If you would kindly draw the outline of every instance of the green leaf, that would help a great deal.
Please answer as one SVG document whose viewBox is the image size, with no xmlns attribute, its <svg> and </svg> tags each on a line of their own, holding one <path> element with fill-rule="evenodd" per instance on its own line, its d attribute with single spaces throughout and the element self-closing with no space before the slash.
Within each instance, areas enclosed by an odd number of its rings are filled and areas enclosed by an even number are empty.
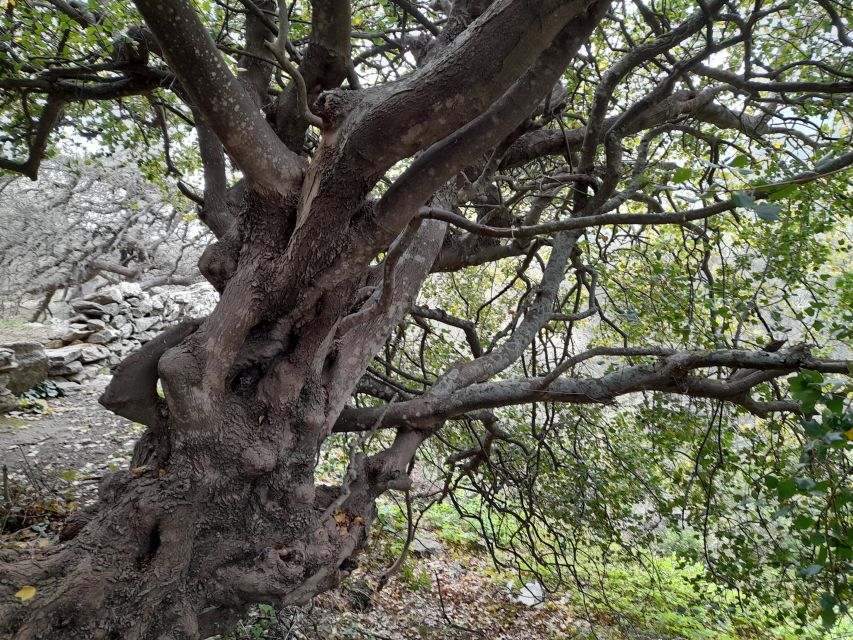
<svg viewBox="0 0 853 640">
<path fill-rule="evenodd" d="M 765 221 L 775 221 L 779 219 L 779 213 L 781 210 L 781 206 L 768 203 L 761 203 L 753 207 L 757 217 Z"/>
<path fill-rule="evenodd" d="M 737 155 L 729 164 L 730 167 L 738 168 L 742 168 L 747 166 L 750 164 L 750 160 L 748 156 L 742 155 Z"/>
<path fill-rule="evenodd" d="M 823 625 L 828 628 L 833 626 L 837 619 L 837 615 L 835 611 L 835 607 L 838 603 L 837 599 L 832 593 L 823 593 L 820 599 L 821 609 L 821 617 Z"/>
<path fill-rule="evenodd" d="M 789 477 L 779 482 L 777 489 L 777 493 L 780 501 L 785 501 L 794 495 L 797 490 L 794 478 Z"/>
<path fill-rule="evenodd" d="M 732 198 L 732 202 L 738 207 L 746 209 L 752 209 L 755 205 L 755 199 L 751 196 L 743 192 L 738 192 L 733 194 Z"/>
<path fill-rule="evenodd" d="M 687 181 L 692 176 L 693 172 L 690 168 L 683 167 L 676 170 L 673 176 L 672 181 L 674 183 L 681 183 Z"/>
<path fill-rule="evenodd" d="M 818 574 L 823 570 L 823 566 L 819 564 L 812 564 L 802 569 L 800 573 L 804 577 L 812 577 Z"/>
<path fill-rule="evenodd" d="M 794 193 L 799 189 L 799 185 L 795 184 L 790 184 L 784 186 L 779 189 L 772 192 L 768 197 L 768 201 L 774 202 L 788 197 Z"/>
</svg>

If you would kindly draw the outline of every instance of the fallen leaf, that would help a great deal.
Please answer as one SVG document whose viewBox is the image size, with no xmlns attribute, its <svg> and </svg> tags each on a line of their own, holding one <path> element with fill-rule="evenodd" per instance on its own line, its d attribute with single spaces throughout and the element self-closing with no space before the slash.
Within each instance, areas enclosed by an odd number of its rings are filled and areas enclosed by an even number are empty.
<svg viewBox="0 0 853 640">
<path fill-rule="evenodd" d="M 32 598 L 36 595 L 37 589 L 32 586 L 27 585 L 22 587 L 15 593 L 15 597 L 16 597 L 22 602 L 27 601 Z"/>
</svg>

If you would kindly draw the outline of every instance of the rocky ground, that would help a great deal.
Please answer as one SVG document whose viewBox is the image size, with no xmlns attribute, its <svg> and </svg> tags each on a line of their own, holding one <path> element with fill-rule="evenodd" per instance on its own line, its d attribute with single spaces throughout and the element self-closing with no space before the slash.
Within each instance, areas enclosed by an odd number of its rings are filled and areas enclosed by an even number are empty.
<svg viewBox="0 0 853 640">
<path fill-rule="evenodd" d="M 109 380 L 109 376 L 100 376 L 79 393 L 46 401 L 47 406 L 43 414 L 30 415 L 18 412 L 0 417 L 0 463 L 13 480 L 48 483 L 59 479 L 64 481 L 63 489 L 82 493 L 81 497 L 89 498 L 103 473 L 126 463 L 141 427 L 105 410 L 97 404 L 97 399 Z"/>
</svg>

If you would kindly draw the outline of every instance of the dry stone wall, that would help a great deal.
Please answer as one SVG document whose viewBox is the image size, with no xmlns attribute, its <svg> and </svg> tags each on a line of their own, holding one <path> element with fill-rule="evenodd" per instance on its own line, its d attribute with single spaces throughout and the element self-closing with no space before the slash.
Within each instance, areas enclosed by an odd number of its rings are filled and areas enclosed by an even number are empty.
<svg viewBox="0 0 853 640">
<path fill-rule="evenodd" d="M 209 315 L 218 300 L 218 294 L 206 283 L 185 287 L 156 287 L 146 292 L 137 283 L 121 283 L 71 302 L 72 317 L 54 328 L 45 344 L 19 343 L 0 346 L 0 412 L 13 408 L 14 394 L 23 392 L 47 378 L 53 380 L 62 392 L 71 393 L 101 373 L 107 373 L 127 356 L 168 327 L 184 320 Z"/>
</svg>

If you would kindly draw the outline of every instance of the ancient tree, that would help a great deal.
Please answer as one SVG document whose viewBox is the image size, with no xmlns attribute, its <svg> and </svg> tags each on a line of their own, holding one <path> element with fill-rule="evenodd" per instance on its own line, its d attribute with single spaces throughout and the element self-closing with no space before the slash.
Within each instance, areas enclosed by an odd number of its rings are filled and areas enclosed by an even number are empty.
<svg viewBox="0 0 853 640">
<path fill-rule="evenodd" d="M 7 558 L 0 587 L 0 627 L 12 638 L 199 638 L 223 628 L 250 603 L 299 604 L 339 584 L 351 569 L 375 519 L 375 499 L 389 490 L 407 490 L 418 450 L 463 424 L 471 438 L 447 458 L 452 473 L 473 476 L 504 446 L 519 455 L 545 449 L 556 429 L 520 433 L 523 416 L 578 405 L 588 417 L 626 397 L 677 397 L 763 416 L 815 411 L 785 393 L 789 373 L 847 374 L 848 364 L 825 351 L 850 336 L 839 313 L 806 331 L 792 328 L 801 317 L 781 309 L 795 297 L 811 296 L 818 275 L 820 235 L 850 204 L 843 178 L 853 159 L 849 150 L 850 48 L 843 3 L 708 1 L 659 3 L 594 0 L 280 1 L 135 0 L 135 10 L 120 3 L 6 1 L 0 36 L 3 150 L 0 168 L 36 179 L 41 159 L 74 140 L 96 139 L 104 150 L 127 146 L 196 204 L 199 217 L 217 237 L 200 258 L 199 270 L 222 294 L 213 314 L 165 332 L 119 366 L 101 403 L 146 427 L 129 468 L 103 479 L 97 509 L 80 515 L 68 542 L 35 558 Z M 319 450 L 333 434 L 352 434 L 349 469 L 336 487 L 318 484 L 313 476 Z M 38 596 L 22 603 L 11 596 L 22 584 L 37 586 Z M 801 249 L 771 251 L 773 237 Z M 453 293 L 467 273 L 476 283 Z M 747 294 L 729 297 L 735 279 Z M 789 329 L 795 340 L 771 343 Z"/>
</svg>

